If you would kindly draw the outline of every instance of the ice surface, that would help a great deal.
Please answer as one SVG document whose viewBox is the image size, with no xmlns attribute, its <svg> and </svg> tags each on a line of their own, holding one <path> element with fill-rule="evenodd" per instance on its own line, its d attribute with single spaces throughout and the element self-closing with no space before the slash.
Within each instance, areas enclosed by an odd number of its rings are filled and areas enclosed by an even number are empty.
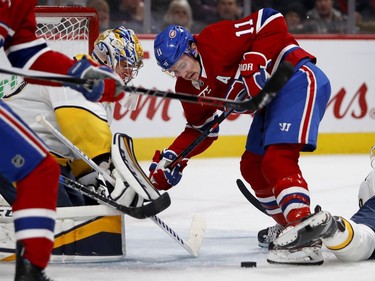
<svg viewBox="0 0 375 281">
<path fill-rule="evenodd" d="M 266 262 L 267 251 L 258 247 L 256 237 L 258 230 L 273 224 L 273 220 L 260 212 L 247 202 L 238 189 L 235 182 L 240 176 L 238 158 L 225 158 L 223 159 L 192 159 L 184 172 L 184 176 L 178 187 L 169 191 L 172 202 L 171 206 L 158 216 L 183 238 L 187 239 L 192 216 L 197 213 L 207 219 L 207 229 L 199 257 L 193 257 L 149 219 L 140 221 L 126 216 L 127 257 L 123 261 L 108 263 L 76 264 L 50 264 L 46 272 L 56 280 L 93 280 L 170 281 L 235 281 L 239 280 L 254 281 L 284 281 L 335 280 L 339 281 L 350 280 L 374 280 L 375 266 L 373 260 L 357 263 L 342 263 L 324 248 L 325 263 L 320 266 L 291 266 L 271 265 Z M 320 156 L 302 156 L 300 162 L 304 176 L 308 182 L 311 193 L 312 206 L 318 205 L 334 214 L 349 217 L 357 210 L 357 191 L 360 183 L 370 170 L 368 155 L 322 155 Z M 0 280 L 13 280 L 14 264 L 0 264 Z M 240 261 L 257 261 L 257 268 L 240 268 Z M 145 170 L 148 163 L 141 163 Z"/>
</svg>

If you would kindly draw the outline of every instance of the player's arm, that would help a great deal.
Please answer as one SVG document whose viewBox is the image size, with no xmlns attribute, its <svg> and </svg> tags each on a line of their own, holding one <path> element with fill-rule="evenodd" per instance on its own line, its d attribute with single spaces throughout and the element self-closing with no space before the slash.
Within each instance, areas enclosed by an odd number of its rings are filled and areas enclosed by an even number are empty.
<svg viewBox="0 0 375 281">
<path fill-rule="evenodd" d="M 22 1 L 22 4 L 17 5 L 15 1 L 2 1 L 0 4 L 0 47 L 4 47 L 8 58 L 11 64 L 15 67 L 22 68 L 26 70 L 31 69 L 69 75 L 85 79 L 95 79 L 93 85 L 77 85 L 72 87 L 81 92 L 89 100 L 96 101 L 100 99 L 103 101 L 114 101 L 120 99 L 123 95 L 123 89 L 124 83 L 117 74 L 114 74 L 112 69 L 102 66 L 96 66 L 87 60 L 83 60 L 76 62 L 61 53 L 50 50 L 45 40 L 41 38 L 37 38 L 35 34 L 36 26 L 35 15 L 33 9 L 35 5 L 34 1 Z M 41 81 L 26 80 L 29 82 L 39 84 Z M 48 84 L 52 86 L 57 84 Z"/>
<path fill-rule="evenodd" d="M 204 152 L 218 137 L 219 127 L 215 128 L 198 146 L 176 165 L 170 169 L 169 166 L 178 156 L 183 151 L 208 127 L 210 127 L 213 122 L 217 118 L 216 109 L 198 106 L 186 103 L 183 103 L 186 117 L 188 122 L 184 130 L 174 141 L 169 147 L 164 149 L 161 151 L 157 150 L 153 158 L 153 161 L 149 168 L 151 181 L 157 189 L 166 190 L 178 184 L 182 177 L 182 172 L 190 158 Z"/>
</svg>

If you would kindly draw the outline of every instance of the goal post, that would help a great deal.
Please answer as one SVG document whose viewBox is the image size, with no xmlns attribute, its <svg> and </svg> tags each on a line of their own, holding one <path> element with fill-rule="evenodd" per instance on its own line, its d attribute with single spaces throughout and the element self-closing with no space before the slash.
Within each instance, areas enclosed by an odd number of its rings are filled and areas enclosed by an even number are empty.
<svg viewBox="0 0 375 281">
<path fill-rule="evenodd" d="M 91 54 L 95 41 L 99 34 L 99 22 L 98 15 L 95 9 L 81 6 L 37 6 L 34 8 L 37 24 L 37 28 L 36 33 L 38 37 L 42 37 L 46 39 L 51 49 L 64 53 L 68 56 L 72 57 L 78 54 Z M 14 89 L 22 80 L 22 78 L 14 75 L 8 75 L 0 74 L 0 98 Z M 7 59 L 3 49 L 0 49 L 0 61 L 6 65 L 11 65 Z"/>
</svg>

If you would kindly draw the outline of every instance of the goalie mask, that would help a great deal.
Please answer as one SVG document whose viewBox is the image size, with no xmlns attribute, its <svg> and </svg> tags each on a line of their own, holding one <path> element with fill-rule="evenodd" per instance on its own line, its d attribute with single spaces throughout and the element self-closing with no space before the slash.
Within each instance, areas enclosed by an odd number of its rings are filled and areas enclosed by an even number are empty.
<svg viewBox="0 0 375 281">
<path fill-rule="evenodd" d="M 154 43 L 154 51 L 157 62 L 159 66 L 166 70 L 170 68 L 180 59 L 183 54 L 187 54 L 195 57 L 195 52 L 190 48 L 190 44 L 195 41 L 191 33 L 185 28 L 181 26 L 175 25 L 170 25 L 163 31 L 156 36 Z"/>
<path fill-rule="evenodd" d="M 94 48 L 92 56 L 98 63 L 106 65 L 115 70 L 120 76 L 126 84 L 137 76 L 139 70 L 143 65 L 143 56 L 144 54 L 143 49 L 138 39 L 133 30 L 120 26 L 116 28 L 107 30 L 100 34 L 94 44 Z"/>
</svg>

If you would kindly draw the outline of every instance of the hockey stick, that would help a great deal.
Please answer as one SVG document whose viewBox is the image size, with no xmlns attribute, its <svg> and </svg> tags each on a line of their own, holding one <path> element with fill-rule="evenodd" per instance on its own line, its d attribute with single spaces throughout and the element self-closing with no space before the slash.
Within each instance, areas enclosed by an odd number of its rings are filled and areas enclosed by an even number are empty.
<svg viewBox="0 0 375 281">
<path fill-rule="evenodd" d="M 123 213 L 135 218 L 140 219 L 144 219 L 153 216 L 163 210 L 170 205 L 170 197 L 165 193 L 158 198 L 154 200 L 148 204 L 137 207 L 128 207 L 124 205 L 119 204 L 115 201 L 109 198 L 94 191 L 88 187 L 68 178 L 61 175 L 60 180 L 61 183 L 68 187 L 79 191 L 86 196 L 98 201 L 103 204 L 107 205 L 116 209 Z"/>
<path fill-rule="evenodd" d="M 266 211 L 261 204 L 257 198 L 253 196 L 249 190 L 247 188 L 241 179 L 237 179 L 236 182 L 239 189 L 246 199 L 255 207 L 260 211 L 267 215 L 268 215 Z"/>
<path fill-rule="evenodd" d="M 214 106 L 220 108 L 230 108 L 241 111 L 243 110 L 256 111 L 262 108 L 272 100 L 281 87 L 279 86 L 285 84 L 293 74 L 294 70 L 293 66 L 288 62 L 282 62 L 279 66 L 275 73 L 271 76 L 270 80 L 259 94 L 253 98 L 248 100 L 242 101 L 229 100 L 221 98 L 191 95 L 184 93 L 175 93 L 152 89 L 147 89 L 139 87 L 124 86 L 124 91 L 145 95 L 171 99 L 176 99 L 181 101 L 195 103 L 203 105 Z M 45 73 L 38 71 L 39 75 L 32 75 L 36 72 L 27 70 L 20 70 L 16 68 L 8 68 L 0 67 L 0 73 L 3 73 L 17 75 L 37 80 L 57 82 L 68 84 L 80 84 L 89 87 L 92 82 L 90 79 L 83 79 L 62 75 L 53 75 L 47 72 L 44 76 L 39 73 Z"/>
<path fill-rule="evenodd" d="M 188 241 L 183 240 L 177 233 L 164 222 L 159 218 L 155 215 L 149 216 L 149 218 L 154 222 L 179 244 L 181 246 L 194 256 L 198 257 L 201 245 L 206 228 L 206 223 L 204 219 L 200 217 L 193 218 L 190 229 Z M 92 168 L 100 173 L 102 173 L 101 169 L 96 168 L 100 168 L 85 154 L 59 132 L 42 116 L 38 118 L 38 119 L 43 126 L 44 126 L 69 148 L 80 158 L 86 162 Z M 158 198 L 163 197 L 163 201 L 165 201 L 164 195 L 167 194 L 169 201 L 168 207 L 170 202 L 169 193 L 165 193 Z M 151 201 L 147 206 L 152 202 L 159 199 L 150 199 Z M 78 188 L 83 186 L 82 185 L 74 187 Z M 113 204 L 109 206 L 115 207 Z M 155 202 L 159 204 L 159 201 Z M 114 201 L 109 199 L 107 200 Z"/>
<path fill-rule="evenodd" d="M 220 108 L 231 108 L 239 111 L 246 110 L 254 112 L 262 108 L 270 102 L 275 97 L 277 93 L 288 81 L 294 72 L 294 68 L 291 63 L 285 61 L 282 62 L 261 91 L 253 98 L 245 101 L 229 100 L 221 98 L 191 95 L 183 93 L 175 93 L 162 91 L 155 89 L 146 89 L 134 87 L 126 87 L 125 90 L 144 95 L 161 97 L 162 98 L 175 99 L 186 102 L 196 103 L 204 105 L 214 106 Z"/>
<path fill-rule="evenodd" d="M 235 109 L 230 109 L 227 111 L 222 112 L 216 120 L 214 120 L 212 124 L 203 131 L 202 132 L 196 139 L 169 164 L 166 168 L 173 169 L 181 160 L 189 155 L 206 137 L 214 130 L 218 127 L 220 123 L 226 119 L 234 110 Z"/>
<path fill-rule="evenodd" d="M 0 69 L 0 73 L 12 75 L 16 75 L 31 79 L 51 82 L 68 85 L 84 85 L 88 87 L 92 87 L 92 81 L 89 79 L 85 79 L 77 78 L 72 76 L 55 73 L 33 70 L 28 69 L 28 70 L 23 69 L 14 67 L 6 67 L 2 66 Z"/>
<path fill-rule="evenodd" d="M 205 219 L 201 216 L 195 215 L 192 220 L 187 241 L 183 240 L 177 233 L 162 221 L 159 217 L 155 216 L 150 217 L 159 227 L 171 237 L 181 246 L 185 249 L 196 258 L 199 254 L 199 253 L 206 228 L 207 227 Z"/>
</svg>

